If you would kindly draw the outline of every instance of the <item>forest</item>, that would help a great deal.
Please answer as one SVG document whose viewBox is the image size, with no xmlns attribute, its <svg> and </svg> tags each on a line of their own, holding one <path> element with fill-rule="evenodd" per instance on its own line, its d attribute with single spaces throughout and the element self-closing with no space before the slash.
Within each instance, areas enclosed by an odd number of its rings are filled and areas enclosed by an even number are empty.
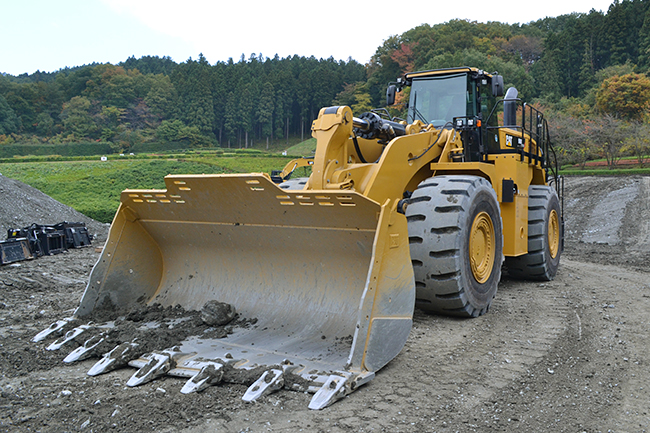
<svg viewBox="0 0 650 433">
<path fill-rule="evenodd" d="M 272 58 L 254 54 L 210 65 L 202 55 L 178 64 L 168 57 L 131 57 L 118 64 L 93 64 L 16 76 L 0 74 L 0 152 L 3 147 L 18 155 L 47 151 L 58 155 L 62 145 L 101 148 L 103 152 L 119 153 L 160 149 L 180 149 L 205 147 L 279 149 L 290 139 L 301 140 L 309 138 L 311 123 L 322 106 L 349 104 L 356 114 L 384 106 L 386 85 L 406 72 L 466 65 L 503 75 L 507 86 L 516 86 L 522 99 L 545 111 L 549 120 L 553 139 L 564 163 L 583 165 L 590 159 L 603 158 L 613 168 L 625 154 L 636 157 L 642 165 L 650 152 L 650 129 L 647 118 L 650 107 L 650 0 L 615 0 L 606 12 L 594 11 L 545 18 L 525 24 L 483 23 L 457 19 L 442 24 L 418 26 L 400 35 L 388 36 L 366 65 L 351 59 L 343 61 L 302 57 Z"/>
</svg>

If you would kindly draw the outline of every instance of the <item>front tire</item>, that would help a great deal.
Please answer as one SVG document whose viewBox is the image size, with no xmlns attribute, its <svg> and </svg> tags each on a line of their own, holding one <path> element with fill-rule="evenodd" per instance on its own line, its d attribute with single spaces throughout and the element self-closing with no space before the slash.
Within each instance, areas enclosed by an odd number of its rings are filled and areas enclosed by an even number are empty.
<svg viewBox="0 0 650 433">
<path fill-rule="evenodd" d="M 480 176 L 436 176 L 423 181 L 413 193 L 406 210 L 411 254 L 416 284 L 416 306 L 427 311 L 456 316 L 477 317 L 487 312 L 496 293 L 501 274 L 503 259 L 503 245 L 502 222 L 496 194 L 489 181 Z"/>
</svg>

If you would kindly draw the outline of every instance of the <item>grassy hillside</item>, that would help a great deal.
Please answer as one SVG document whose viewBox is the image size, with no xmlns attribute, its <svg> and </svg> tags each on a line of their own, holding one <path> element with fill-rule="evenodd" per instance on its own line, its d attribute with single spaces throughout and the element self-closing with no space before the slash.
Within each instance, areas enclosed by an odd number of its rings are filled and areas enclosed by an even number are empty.
<svg viewBox="0 0 650 433">
<path fill-rule="evenodd" d="M 301 142 L 287 149 L 286 151 L 288 156 L 302 156 L 307 157 L 311 156 L 315 153 L 316 147 L 316 138 L 311 138 Z"/>
<path fill-rule="evenodd" d="M 162 160 L 127 160 L 51 162 L 23 163 L 10 163 L 0 164 L 0 174 L 25 182 L 54 198 L 99 221 L 110 223 L 119 204 L 119 197 L 122 190 L 129 188 L 164 188 L 164 176 L 168 174 L 206 174 L 248 172 L 269 172 L 273 169 L 281 169 L 289 159 L 273 157 L 244 157 L 240 156 L 220 157 L 206 155 L 195 159 L 181 160 L 166 159 Z"/>
</svg>

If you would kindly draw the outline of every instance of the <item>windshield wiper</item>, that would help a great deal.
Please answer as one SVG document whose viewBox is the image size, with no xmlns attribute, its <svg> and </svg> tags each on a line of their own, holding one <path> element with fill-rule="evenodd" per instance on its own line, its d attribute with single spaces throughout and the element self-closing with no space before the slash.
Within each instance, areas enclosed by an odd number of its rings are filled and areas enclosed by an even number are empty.
<svg viewBox="0 0 650 433">
<path fill-rule="evenodd" d="M 428 121 L 417 108 L 417 92 L 415 92 L 413 103 L 413 113 L 415 118 L 416 115 L 426 124 L 430 123 Z"/>
</svg>

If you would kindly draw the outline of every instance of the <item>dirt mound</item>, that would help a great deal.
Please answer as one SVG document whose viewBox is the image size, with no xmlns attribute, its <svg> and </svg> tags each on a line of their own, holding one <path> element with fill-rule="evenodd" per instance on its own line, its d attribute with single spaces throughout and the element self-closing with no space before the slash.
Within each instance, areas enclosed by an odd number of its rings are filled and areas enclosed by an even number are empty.
<svg viewBox="0 0 650 433">
<path fill-rule="evenodd" d="M 566 181 L 564 206 L 565 212 L 565 257 L 597 263 L 619 265 L 646 272 L 650 259 L 650 177 L 646 176 L 596 176 L 592 177 L 568 177 Z"/>
<path fill-rule="evenodd" d="M 51 225 L 64 221 L 85 223 L 90 234 L 97 236 L 97 241 L 101 242 L 105 240 L 109 225 L 98 222 L 80 213 L 72 208 L 57 201 L 38 190 L 28 185 L 0 174 L 0 240 L 5 240 L 8 228 L 21 228 L 35 223 L 43 225 Z"/>
</svg>

